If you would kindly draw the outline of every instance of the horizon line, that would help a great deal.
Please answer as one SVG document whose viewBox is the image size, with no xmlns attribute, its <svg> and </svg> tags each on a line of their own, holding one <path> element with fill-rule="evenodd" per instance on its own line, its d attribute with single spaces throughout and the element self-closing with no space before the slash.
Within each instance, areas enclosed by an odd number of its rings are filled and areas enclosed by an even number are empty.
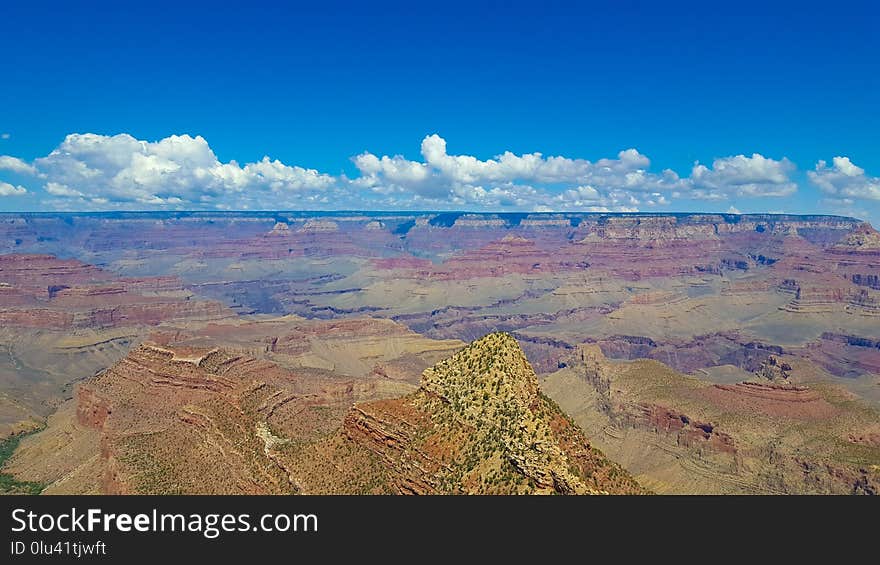
<svg viewBox="0 0 880 565">
<path fill-rule="evenodd" d="M 868 221 L 858 217 L 827 213 L 756 212 L 750 213 L 674 211 L 665 212 L 645 211 L 483 211 L 457 210 L 382 210 L 360 209 L 310 210 L 282 209 L 240 210 L 210 210 L 202 209 L 180 210 L 90 210 L 75 211 L 71 210 L 57 211 L 0 211 L 0 216 L 25 215 L 94 215 L 117 214 L 214 214 L 222 215 L 245 214 L 279 214 L 283 213 L 300 214 L 365 214 L 438 215 L 442 214 L 519 216 L 536 215 L 600 216 L 604 215 L 621 216 L 704 216 L 739 217 L 759 216 L 786 217 L 814 217 L 835 218 L 863 222 Z"/>
</svg>

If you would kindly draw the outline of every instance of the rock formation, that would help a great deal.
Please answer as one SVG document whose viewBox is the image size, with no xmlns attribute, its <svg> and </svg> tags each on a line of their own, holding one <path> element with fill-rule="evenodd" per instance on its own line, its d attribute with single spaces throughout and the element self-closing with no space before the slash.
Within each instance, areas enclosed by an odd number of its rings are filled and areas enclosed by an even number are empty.
<svg viewBox="0 0 880 565">
<path fill-rule="evenodd" d="M 663 493 L 804 493 L 876 494 L 880 489 L 880 449 L 861 439 L 877 431 L 880 412 L 834 387 L 792 384 L 794 371 L 788 362 L 771 355 L 751 380 L 732 384 L 712 384 L 676 372 L 655 361 L 612 362 L 606 359 L 597 345 L 586 345 L 568 360 L 566 367 L 547 377 L 545 388 L 590 434 L 591 441 L 628 469 L 643 485 Z"/>
<path fill-rule="evenodd" d="M 377 377 L 344 380 L 318 372 L 289 371 L 276 364 L 226 349 L 142 344 L 116 365 L 79 386 L 74 401 L 59 412 L 47 429 L 27 440 L 8 466 L 10 473 L 49 484 L 46 492 L 163 493 L 319 493 L 389 492 L 400 493 L 639 493 L 644 491 L 626 472 L 588 444 L 581 432 L 539 389 L 535 374 L 513 337 L 492 333 L 424 372 L 419 390 L 407 396 L 354 403 L 382 393 Z"/>
<path fill-rule="evenodd" d="M 405 398 L 356 405 L 345 419 L 344 437 L 359 448 L 368 450 L 386 466 L 387 481 L 394 491 L 418 493 L 556 493 L 561 494 L 638 493 L 642 490 L 625 472 L 589 445 L 577 427 L 540 391 L 535 374 L 515 340 L 510 334 L 495 333 L 476 341 L 452 357 L 424 371 L 419 391 Z"/>
</svg>

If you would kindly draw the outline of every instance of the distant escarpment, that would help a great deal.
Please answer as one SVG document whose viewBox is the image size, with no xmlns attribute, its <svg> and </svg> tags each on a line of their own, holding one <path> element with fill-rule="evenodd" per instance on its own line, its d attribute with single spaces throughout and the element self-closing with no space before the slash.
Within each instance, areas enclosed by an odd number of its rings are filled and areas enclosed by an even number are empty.
<svg viewBox="0 0 880 565">
<path fill-rule="evenodd" d="M 231 315 L 230 311 L 219 302 L 198 299 L 185 289 L 179 279 L 167 276 L 136 278 L 124 278 L 76 260 L 62 259 L 47 255 L 32 255 L 12 254 L 0 256 L 0 324 L 10 327 L 60 329 L 131 327 L 144 325 L 153 326 L 168 320 L 195 319 L 216 319 Z"/>
</svg>

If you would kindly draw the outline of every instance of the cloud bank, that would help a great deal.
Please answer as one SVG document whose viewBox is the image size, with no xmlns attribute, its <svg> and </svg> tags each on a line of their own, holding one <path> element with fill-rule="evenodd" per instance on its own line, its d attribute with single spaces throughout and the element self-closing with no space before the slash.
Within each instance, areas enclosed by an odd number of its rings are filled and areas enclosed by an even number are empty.
<svg viewBox="0 0 880 565">
<path fill-rule="evenodd" d="M 789 177 L 795 169 L 794 164 L 786 158 L 777 161 L 756 153 L 749 157 L 742 155 L 715 159 L 710 169 L 698 163 L 694 166 L 689 181 L 692 192 L 691 196 L 700 199 L 725 200 L 732 196 L 745 197 L 781 197 L 793 195 L 797 190 L 797 185 Z"/>
<path fill-rule="evenodd" d="M 49 155 L 27 163 L 13 157 L 0 157 L 0 168 L 31 175 L 43 181 L 43 188 L 48 195 L 59 198 L 55 203 L 71 206 L 107 205 L 141 207 L 191 206 L 206 207 L 225 207 L 233 203 L 241 205 L 277 201 L 277 196 L 299 195 L 305 199 L 314 198 L 324 189 L 333 185 L 335 180 L 314 170 L 289 166 L 267 157 L 261 161 L 241 166 L 234 161 L 221 163 L 202 136 L 173 135 L 156 142 L 141 141 L 127 134 L 108 136 L 92 134 L 71 134 Z"/>
<path fill-rule="evenodd" d="M 848 157 L 837 156 L 833 158 L 830 168 L 825 160 L 820 160 L 813 171 L 807 172 L 809 180 L 832 200 L 838 200 L 845 204 L 851 204 L 856 200 L 880 200 L 880 178 L 867 176 L 865 170 L 853 164 Z"/>
<path fill-rule="evenodd" d="M 366 151 L 351 158 L 357 175 L 332 175 L 266 157 L 253 163 L 221 162 L 202 136 L 172 135 L 158 141 L 143 141 L 129 135 L 70 134 L 49 154 L 29 162 L 10 155 L 0 156 L 0 197 L 39 198 L 42 205 L 62 209 L 437 209 L 632 211 L 662 209 L 681 199 L 737 202 L 741 198 L 783 198 L 797 192 L 796 166 L 785 157 L 778 160 L 758 154 L 717 157 L 709 166 L 696 163 L 686 178 L 670 169 L 652 170 L 650 158 L 633 148 L 594 161 L 564 156 L 547 156 L 537 152 L 518 155 L 507 151 L 485 160 L 471 155 L 449 153 L 446 140 L 435 134 L 422 139 L 420 160 L 412 160 L 399 155 L 381 155 Z M 880 179 L 868 176 L 845 157 L 835 157 L 831 167 L 821 160 L 807 176 L 829 198 L 842 203 L 862 199 L 880 200 Z"/>
<path fill-rule="evenodd" d="M 686 187 L 678 175 L 669 169 L 657 174 L 648 172 L 651 160 L 634 149 L 623 150 L 614 158 L 601 159 L 595 162 L 558 156 L 545 157 L 540 153 L 516 155 L 508 151 L 492 159 L 482 160 L 470 155 L 449 155 L 445 140 L 436 134 L 425 137 L 421 145 L 422 161 L 410 161 L 401 156 L 378 156 L 367 151 L 352 159 L 361 175 L 351 183 L 397 201 L 417 201 L 422 207 L 477 206 L 487 208 L 511 208 L 535 210 L 544 208 L 601 210 L 612 209 L 625 210 L 641 204 L 652 206 L 666 203 L 662 192 Z"/>
</svg>

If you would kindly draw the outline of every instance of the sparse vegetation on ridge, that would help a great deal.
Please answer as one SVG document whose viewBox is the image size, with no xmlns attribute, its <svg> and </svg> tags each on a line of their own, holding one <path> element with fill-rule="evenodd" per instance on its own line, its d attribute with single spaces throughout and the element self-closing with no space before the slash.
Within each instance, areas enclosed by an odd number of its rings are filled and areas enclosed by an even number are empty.
<svg viewBox="0 0 880 565">
<path fill-rule="evenodd" d="M 0 494 L 26 494 L 35 495 L 40 494 L 46 485 L 35 481 L 20 481 L 10 474 L 0 472 Z M 24 432 L 11 436 L 0 442 L 0 470 L 1 472 L 6 462 L 12 455 L 18 446 L 21 440 L 40 430 L 34 430 L 29 432 Z"/>
</svg>

